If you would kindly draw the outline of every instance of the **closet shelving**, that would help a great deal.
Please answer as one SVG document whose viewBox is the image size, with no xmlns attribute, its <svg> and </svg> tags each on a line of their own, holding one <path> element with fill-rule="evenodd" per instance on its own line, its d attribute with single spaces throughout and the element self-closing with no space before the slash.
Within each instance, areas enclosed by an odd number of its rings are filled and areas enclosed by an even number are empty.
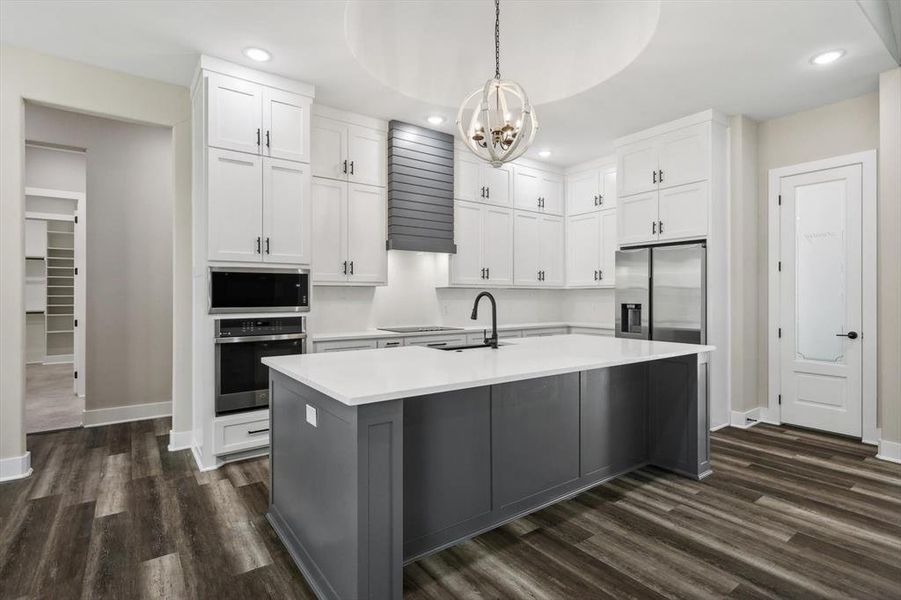
<svg viewBox="0 0 901 600">
<path fill-rule="evenodd" d="M 46 290 L 47 303 L 46 320 L 46 349 L 48 360 L 58 357 L 71 356 L 74 350 L 74 307 L 75 303 L 74 276 L 75 271 L 74 246 L 74 223 L 70 221 L 48 221 L 47 230 L 48 242 L 46 260 L 47 267 Z"/>
</svg>

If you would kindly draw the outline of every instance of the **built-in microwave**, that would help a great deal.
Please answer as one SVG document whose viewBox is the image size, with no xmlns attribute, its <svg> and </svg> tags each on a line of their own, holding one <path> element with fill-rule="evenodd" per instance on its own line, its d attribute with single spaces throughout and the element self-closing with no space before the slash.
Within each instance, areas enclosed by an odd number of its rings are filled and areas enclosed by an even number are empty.
<svg viewBox="0 0 901 600">
<path fill-rule="evenodd" d="M 228 267 L 209 267 L 209 314 L 232 313 L 293 312 L 306 312 L 310 310 L 310 272 L 305 269 L 283 269 Z"/>
</svg>

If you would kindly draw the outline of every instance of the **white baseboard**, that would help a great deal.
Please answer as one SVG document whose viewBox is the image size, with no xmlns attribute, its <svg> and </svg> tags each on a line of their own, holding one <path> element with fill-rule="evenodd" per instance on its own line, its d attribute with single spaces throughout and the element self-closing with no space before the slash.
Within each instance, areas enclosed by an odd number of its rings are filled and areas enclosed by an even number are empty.
<svg viewBox="0 0 901 600">
<path fill-rule="evenodd" d="M 192 437 L 194 432 L 190 430 L 186 431 L 178 431 L 170 430 L 168 449 L 170 451 L 177 451 L 189 449 L 192 447 L 193 443 Z"/>
<path fill-rule="evenodd" d="M 901 464 L 901 443 L 884 440 L 879 440 L 879 449 L 876 458 L 892 462 Z"/>
<path fill-rule="evenodd" d="M 745 412 L 737 411 L 731 411 L 730 426 L 738 428 L 745 429 L 755 426 L 760 420 L 760 407 L 756 407 Z"/>
<path fill-rule="evenodd" d="M 29 477 L 33 471 L 30 464 L 30 452 L 26 451 L 24 455 L 4 459 L 0 459 L 0 482 L 10 481 Z"/>
<path fill-rule="evenodd" d="M 170 416 L 172 403 L 168 401 L 88 410 L 83 411 L 83 419 L 84 427 L 91 427 Z"/>
<path fill-rule="evenodd" d="M 709 431 L 714 432 L 720 430 L 729 426 L 729 423 L 719 424 L 721 425 L 711 426 Z"/>
</svg>

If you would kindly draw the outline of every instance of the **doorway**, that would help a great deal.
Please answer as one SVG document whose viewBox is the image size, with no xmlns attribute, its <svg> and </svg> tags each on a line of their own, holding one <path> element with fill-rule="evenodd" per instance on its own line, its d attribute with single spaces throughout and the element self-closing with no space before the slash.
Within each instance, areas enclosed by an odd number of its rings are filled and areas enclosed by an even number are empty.
<svg viewBox="0 0 901 600">
<path fill-rule="evenodd" d="M 779 422 L 875 441 L 875 225 L 875 151 L 772 170 L 770 174 L 770 194 L 776 205 L 770 216 L 770 249 L 775 268 L 770 271 L 770 328 L 775 332 L 770 344 L 770 387 L 775 389 L 776 410 Z"/>
</svg>

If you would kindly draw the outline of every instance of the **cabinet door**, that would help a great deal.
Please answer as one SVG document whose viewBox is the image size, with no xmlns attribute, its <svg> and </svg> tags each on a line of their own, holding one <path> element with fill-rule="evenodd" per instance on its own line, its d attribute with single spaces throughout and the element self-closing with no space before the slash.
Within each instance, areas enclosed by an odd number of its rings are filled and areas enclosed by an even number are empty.
<svg viewBox="0 0 901 600">
<path fill-rule="evenodd" d="M 656 241 L 658 237 L 657 228 L 658 191 L 653 191 L 633 196 L 619 198 L 617 211 L 618 217 L 618 232 L 619 244 L 631 244 Z"/>
<path fill-rule="evenodd" d="M 564 237 L 564 222 L 562 217 L 547 215 L 543 215 L 540 219 L 539 227 L 540 257 L 539 265 L 542 272 L 542 286 L 562 286 L 565 280 Z"/>
<path fill-rule="evenodd" d="M 599 193 L 598 184 L 599 177 L 597 171 L 589 171 L 587 172 L 574 174 L 567 177 L 567 211 L 569 215 L 581 214 L 592 211 L 597 209 L 597 197 Z"/>
<path fill-rule="evenodd" d="M 349 125 L 348 130 L 348 181 L 367 185 L 386 186 L 387 156 L 387 136 L 384 131 L 353 125 Z"/>
<path fill-rule="evenodd" d="M 540 214 L 522 211 L 516 211 L 514 218 L 514 284 L 519 285 L 535 286 L 540 284 L 539 270 L 541 269 L 540 253 L 541 237 Z"/>
<path fill-rule="evenodd" d="M 254 154 L 260 154 L 262 139 L 262 88 L 258 85 L 243 80 L 225 76 L 217 73 L 211 73 L 207 80 L 208 124 L 207 131 L 207 144 L 214 147 Z"/>
<path fill-rule="evenodd" d="M 542 200 L 542 206 L 541 211 L 548 214 L 563 215 L 564 193 L 563 177 L 549 173 L 542 173 L 540 177 L 540 184 L 539 189 Z"/>
<path fill-rule="evenodd" d="M 621 198 L 625 196 L 657 189 L 656 174 L 658 167 L 658 152 L 656 140 L 644 140 L 620 148 L 617 152 L 617 165 L 618 197 Z"/>
<path fill-rule="evenodd" d="M 703 237 L 707 235 L 708 223 L 707 219 L 708 195 L 708 182 L 703 182 L 671 188 L 659 191 L 659 205 L 658 230 L 660 240 L 668 240 Z"/>
<path fill-rule="evenodd" d="M 594 286 L 598 284 L 597 276 L 598 258 L 600 252 L 599 237 L 599 213 L 593 212 L 569 217 L 567 223 L 567 235 L 566 254 L 567 258 L 566 275 L 567 286 Z"/>
<path fill-rule="evenodd" d="M 472 154 L 455 154 L 455 167 L 454 174 L 455 178 L 454 187 L 454 199 L 477 202 L 483 200 L 482 185 L 480 175 L 480 161 Z"/>
<path fill-rule="evenodd" d="M 525 210 L 536 211 L 540 211 L 540 198 L 542 194 L 542 190 L 540 172 L 526 167 L 514 166 L 514 204 L 516 208 Z"/>
<path fill-rule="evenodd" d="M 310 163 L 310 122 L 311 98 L 276 89 L 263 88 L 263 101 L 264 153 L 270 157 L 306 163 Z"/>
<path fill-rule="evenodd" d="M 47 254 L 47 223 L 45 220 L 33 219 L 25 219 L 25 254 L 26 258 L 44 258 Z"/>
<path fill-rule="evenodd" d="M 311 218 L 310 195 L 311 178 L 309 165 L 272 158 L 263 158 L 263 258 L 265 262 L 300 264 L 309 264 L 311 253 Z"/>
<path fill-rule="evenodd" d="M 600 174 L 600 191 L 599 206 L 604 209 L 613 208 L 616 206 L 617 194 L 617 178 L 615 170 L 608 170 Z"/>
<path fill-rule="evenodd" d="M 615 286 L 615 255 L 618 247 L 617 232 L 617 216 L 615 210 L 607 210 L 600 213 L 600 240 L 599 285 L 604 286 Z"/>
<path fill-rule="evenodd" d="M 219 149 L 209 148 L 208 153 L 208 252 L 210 260 L 251 261 L 258 262 L 262 260 L 262 176 L 261 157 Z"/>
<path fill-rule="evenodd" d="M 485 265 L 482 261 L 482 231 L 483 223 L 482 208 L 479 204 L 457 201 L 454 208 L 454 237 L 457 250 L 450 258 L 450 283 L 460 285 L 476 285 L 484 283 L 483 270 Z"/>
<path fill-rule="evenodd" d="M 498 207 L 486 206 L 483 210 L 484 219 L 482 244 L 483 250 L 483 261 L 487 271 L 488 283 L 494 285 L 511 285 L 513 281 L 513 210 Z"/>
<path fill-rule="evenodd" d="M 348 281 L 359 283 L 385 283 L 387 279 L 386 223 L 387 217 L 387 210 L 385 188 L 355 184 L 348 184 L 347 201 L 347 211 Z"/>
<path fill-rule="evenodd" d="M 314 177 L 311 185 L 312 259 L 312 278 L 315 283 L 344 282 L 347 278 L 345 273 L 347 256 L 347 184 L 339 181 Z"/>
<path fill-rule="evenodd" d="M 659 143 L 659 184 L 661 189 L 704 180 L 708 179 L 709 151 L 709 123 L 703 123 L 675 131 L 661 136 Z"/>
<path fill-rule="evenodd" d="M 311 128 L 311 164 L 313 176 L 345 180 L 347 176 L 346 162 L 348 154 L 347 144 L 348 128 L 345 124 L 328 118 L 316 116 L 312 119 Z"/>
<path fill-rule="evenodd" d="M 496 168 L 486 163 L 480 163 L 481 175 L 481 184 L 486 188 L 484 201 L 493 204 L 503 206 L 510 206 L 512 203 L 512 184 L 512 172 L 511 167 L 504 165 Z"/>
</svg>

